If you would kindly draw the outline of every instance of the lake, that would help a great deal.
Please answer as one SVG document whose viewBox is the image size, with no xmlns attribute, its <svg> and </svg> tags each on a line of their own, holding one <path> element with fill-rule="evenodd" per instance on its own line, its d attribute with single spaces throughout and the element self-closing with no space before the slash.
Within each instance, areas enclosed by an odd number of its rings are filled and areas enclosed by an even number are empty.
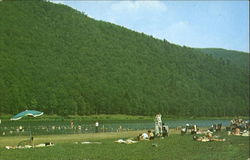
<svg viewBox="0 0 250 160">
<path fill-rule="evenodd" d="M 72 134 L 87 133 L 91 133 L 95 132 L 95 121 L 74 120 L 73 123 L 69 120 L 29 120 L 26 119 L 22 120 L 14 121 L 6 120 L 2 120 L 2 123 L 0 125 L 0 136 L 28 135 L 29 135 L 31 130 L 32 135 L 37 135 L 60 134 Z M 137 130 L 154 129 L 154 121 L 144 120 L 116 120 L 118 121 L 110 120 L 99 121 L 99 127 L 98 132 L 113 132 L 122 131 Z M 174 128 L 187 125 L 186 124 L 194 125 L 195 123 L 199 127 L 209 127 L 214 124 L 222 123 L 222 126 L 230 126 L 230 120 L 213 120 L 166 120 L 163 122 L 171 128 Z"/>
</svg>

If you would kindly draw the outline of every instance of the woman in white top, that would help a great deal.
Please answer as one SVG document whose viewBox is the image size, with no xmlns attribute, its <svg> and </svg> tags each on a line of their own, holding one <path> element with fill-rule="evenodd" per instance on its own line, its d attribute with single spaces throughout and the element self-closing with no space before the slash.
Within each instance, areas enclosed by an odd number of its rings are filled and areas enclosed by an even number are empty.
<svg viewBox="0 0 250 160">
<path fill-rule="evenodd" d="M 155 117 L 155 132 L 156 136 L 161 136 L 162 134 L 162 122 L 161 115 L 159 112 Z"/>
</svg>

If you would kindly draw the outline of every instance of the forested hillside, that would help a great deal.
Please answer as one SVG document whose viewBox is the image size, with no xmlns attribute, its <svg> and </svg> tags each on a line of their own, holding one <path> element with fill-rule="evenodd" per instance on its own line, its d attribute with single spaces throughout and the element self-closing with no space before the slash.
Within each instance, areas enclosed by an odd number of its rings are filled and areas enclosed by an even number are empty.
<svg viewBox="0 0 250 160">
<path fill-rule="evenodd" d="M 199 49 L 202 53 L 209 54 L 218 59 L 221 59 L 225 61 L 225 63 L 231 63 L 243 69 L 248 70 L 249 70 L 249 53 L 242 52 L 229 50 L 217 48 L 205 48 L 203 49 Z"/>
<path fill-rule="evenodd" d="M 199 50 L 172 44 L 165 40 L 164 41 L 109 23 L 92 19 L 80 12 L 66 6 L 42 1 L 4 1 L 0 1 L 0 112 L 13 114 L 26 109 L 35 109 L 43 111 L 47 114 L 69 115 L 110 114 L 152 115 L 158 112 L 170 115 L 219 116 L 248 115 L 249 100 L 248 72 L 238 68 L 223 59 L 218 59 L 206 54 L 202 54 Z"/>
</svg>

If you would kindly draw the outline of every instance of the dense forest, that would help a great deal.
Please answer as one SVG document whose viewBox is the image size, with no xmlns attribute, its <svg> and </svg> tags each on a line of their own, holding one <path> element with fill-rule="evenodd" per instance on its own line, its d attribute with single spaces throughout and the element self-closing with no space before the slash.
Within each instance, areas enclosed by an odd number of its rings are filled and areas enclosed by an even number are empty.
<svg viewBox="0 0 250 160">
<path fill-rule="evenodd" d="M 35 109 L 43 111 L 47 114 L 70 115 L 113 114 L 146 115 L 152 115 L 158 112 L 167 115 L 190 116 L 222 116 L 249 115 L 249 83 L 248 70 L 238 67 L 231 61 L 214 57 L 210 54 L 203 54 L 200 50 L 174 44 L 164 40 L 160 40 L 143 33 L 139 33 L 117 25 L 89 18 L 86 14 L 73 9 L 67 6 L 38 0 L 32 1 L 10 1 L 2 0 L 0 4 L 0 105 L 0 113 L 14 114 L 27 109 Z M 248 53 L 241 53 L 248 56 Z"/>
<path fill-rule="evenodd" d="M 202 48 L 204 49 L 199 49 L 202 53 L 209 54 L 218 59 L 220 59 L 226 62 L 226 63 L 230 63 L 235 65 L 236 66 L 246 70 L 250 69 L 249 68 L 249 54 L 244 53 L 244 52 L 228 50 L 219 48 Z"/>
</svg>

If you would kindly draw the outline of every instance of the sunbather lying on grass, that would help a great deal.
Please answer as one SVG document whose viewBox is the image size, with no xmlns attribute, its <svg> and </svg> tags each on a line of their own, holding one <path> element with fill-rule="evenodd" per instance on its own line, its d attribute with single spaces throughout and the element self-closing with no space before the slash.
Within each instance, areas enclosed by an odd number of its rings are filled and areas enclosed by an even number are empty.
<svg viewBox="0 0 250 160">
<path fill-rule="evenodd" d="M 50 142 L 46 142 L 41 144 L 35 145 L 35 147 L 41 147 L 54 146 L 54 143 Z"/>
<path fill-rule="evenodd" d="M 21 145 L 15 146 L 5 146 L 6 149 L 19 149 L 28 148 L 43 147 L 54 146 L 54 143 L 50 142 L 46 142 L 44 143 L 38 144 L 33 146 L 29 145 L 19 146 Z"/>
<path fill-rule="evenodd" d="M 225 141 L 225 139 L 222 139 L 213 137 L 203 136 L 201 137 L 193 136 L 193 140 L 203 142 L 219 141 Z"/>
<path fill-rule="evenodd" d="M 138 141 L 135 141 L 131 139 L 123 140 L 124 139 L 120 139 L 114 142 L 119 143 L 131 144 L 138 143 Z"/>
</svg>

